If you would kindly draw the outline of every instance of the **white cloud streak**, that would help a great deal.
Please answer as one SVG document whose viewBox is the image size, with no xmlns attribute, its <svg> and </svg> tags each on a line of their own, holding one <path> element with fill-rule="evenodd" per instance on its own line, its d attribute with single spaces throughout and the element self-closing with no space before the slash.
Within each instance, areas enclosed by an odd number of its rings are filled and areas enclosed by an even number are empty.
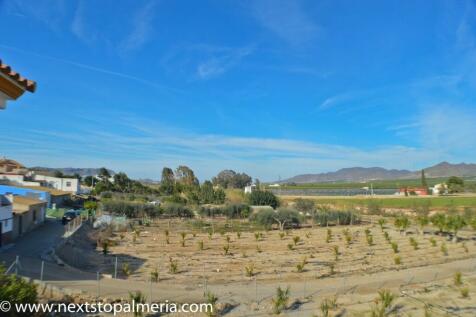
<svg viewBox="0 0 476 317">
<path fill-rule="evenodd" d="M 197 67 L 197 76 L 201 79 L 209 79 L 223 74 L 235 66 L 244 58 L 249 55 L 253 52 L 253 48 L 249 47 L 234 49 L 230 49 L 220 54 L 216 54 L 211 58 L 207 60 L 200 63 Z"/>
<path fill-rule="evenodd" d="M 258 0 L 253 2 L 253 12 L 256 19 L 262 26 L 275 34 L 289 44 L 300 46 L 299 45 L 306 44 L 316 38 L 319 32 L 319 28 L 300 5 L 299 1 L 273 0 Z"/>
<path fill-rule="evenodd" d="M 113 76 L 133 81 L 153 87 L 177 93 L 181 93 L 184 91 L 170 87 L 145 79 L 135 76 L 120 72 L 114 71 L 109 70 L 86 64 L 77 62 L 48 55 L 40 54 L 10 46 L 0 44 L 1 48 L 7 49 L 18 52 L 28 55 L 50 60 L 53 61 L 71 65 L 80 68 L 88 70 L 95 72 Z"/>
<path fill-rule="evenodd" d="M 137 11 L 135 15 L 132 19 L 132 29 L 121 42 L 119 45 L 119 49 L 123 52 L 128 52 L 140 49 L 149 39 L 153 31 L 152 24 L 154 20 L 156 11 L 157 3 L 156 1 L 149 1 L 142 7 Z"/>
<path fill-rule="evenodd" d="M 7 142 L 1 142 L 5 155 L 27 159 L 26 164 L 40 165 L 44 162 L 49 165 L 54 163 L 48 159 L 55 156 L 62 167 L 69 163 L 75 166 L 85 166 L 93 161 L 95 166 L 107 165 L 127 172 L 136 177 L 158 178 L 160 174 L 160 170 L 164 165 L 173 167 L 182 164 L 190 165 L 202 179 L 210 178 L 222 169 L 228 168 L 239 169 L 265 180 L 276 180 L 279 176 L 286 177 L 301 173 L 314 173 L 352 166 L 381 166 L 391 168 L 403 168 L 412 169 L 435 161 L 435 150 L 429 147 L 385 146 L 368 149 L 298 140 L 274 138 L 244 137 L 210 134 L 198 134 L 168 127 L 158 122 L 141 119 L 132 119 L 124 117 L 113 121 L 122 122 L 111 129 L 97 126 L 93 129 L 81 127 L 72 127 L 75 133 L 52 130 L 23 130 L 28 138 L 21 135 L 9 137 Z M 8 137 L 8 131 L 4 131 L 0 131 Z"/>
</svg>

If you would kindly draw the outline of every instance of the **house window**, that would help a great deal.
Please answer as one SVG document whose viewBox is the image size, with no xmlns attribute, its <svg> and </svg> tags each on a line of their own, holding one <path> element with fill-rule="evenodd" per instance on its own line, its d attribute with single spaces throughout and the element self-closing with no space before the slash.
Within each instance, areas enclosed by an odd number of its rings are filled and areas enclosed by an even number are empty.
<svg viewBox="0 0 476 317">
<path fill-rule="evenodd" d="M 71 182 L 69 181 L 67 181 L 66 184 L 67 187 L 71 187 Z"/>
<path fill-rule="evenodd" d="M 33 221 L 35 222 L 37 219 L 37 212 L 35 209 L 33 212 Z"/>
</svg>

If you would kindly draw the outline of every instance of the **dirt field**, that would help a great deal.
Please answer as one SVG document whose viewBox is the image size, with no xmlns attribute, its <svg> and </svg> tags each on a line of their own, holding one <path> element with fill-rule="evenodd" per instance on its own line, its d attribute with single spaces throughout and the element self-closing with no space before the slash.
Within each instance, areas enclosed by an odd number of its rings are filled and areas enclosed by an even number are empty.
<svg viewBox="0 0 476 317">
<path fill-rule="evenodd" d="M 98 234 L 85 229 L 84 235 L 80 235 L 67 246 L 67 252 L 62 255 L 75 260 L 68 263 L 92 271 L 98 270 L 113 275 L 116 256 L 118 263 L 118 277 L 135 281 L 149 281 L 154 271 L 158 272 L 159 285 L 173 285 L 191 290 L 212 289 L 223 302 L 239 304 L 233 313 L 244 316 L 248 311 L 270 312 L 272 295 L 266 295 L 258 301 L 252 300 L 255 286 L 259 283 L 260 293 L 273 294 L 277 285 L 292 285 L 290 303 L 297 300 L 300 304 L 289 311 L 306 317 L 315 313 L 320 316 L 320 305 L 323 300 L 331 300 L 338 292 L 338 305 L 331 310 L 336 314 L 347 312 L 340 316 L 357 316 L 370 310 L 379 289 L 392 289 L 397 296 L 394 306 L 400 312 L 407 311 L 403 316 L 423 316 L 425 303 L 432 305 L 433 317 L 452 309 L 458 312 L 457 316 L 475 316 L 476 308 L 471 304 L 476 296 L 474 286 L 475 276 L 465 273 L 464 285 L 456 287 L 453 283 L 451 266 L 447 271 L 445 279 L 438 275 L 438 266 L 466 259 L 476 265 L 476 245 L 471 231 L 460 232 L 460 242 L 453 243 L 446 237 L 435 233 L 432 227 L 425 228 L 425 234 L 419 233 L 416 228 L 410 228 L 405 236 L 388 223 L 383 230 L 376 224 L 350 226 L 318 227 L 292 230 L 282 233 L 276 230 L 268 231 L 241 232 L 239 238 L 237 232 L 215 233 L 210 237 L 208 232 L 195 231 L 181 222 L 162 221 L 149 226 L 138 226 L 126 232 L 114 232 L 110 238 L 108 255 L 103 255 L 101 243 L 97 244 Z M 373 277 L 381 276 L 386 280 L 391 280 L 393 275 L 420 270 L 431 275 L 425 283 L 412 283 L 412 276 L 396 278 L 394 283 L 379 283 L 377 279 L 370 283 Z M 346 288 L 347 284 L 367 278 L 369 282 L 368 288 L 361 287 L 357 290 Z M 315 292 L 313 284 L 330 285 Z M 468 286 L 468 298 L 463 297 L 461 289 Z M 393 251 L 390 241 L 398 244 L 398 253 Z M 173 272 L 171 263 L 176 264 L 176 272 Z M 129 274 L 123 270 L 125 266 L 130 268 Z M 407 293 L 403 296 L 400 289 L 405 289 Z M 385 231 L 389 237 L 387 242 Z M 422 273 L 414 273 L 418 277 Z M 328 229 L 331 233 L 328 239 Z"/>
<path fill-rule="evenodd" d="M 261 281 L 278 279 L 282 281 L 306 278 L 323 278 L 330 275 L 337 276 L 378 272 L 384 270 L 394 270 L 418 266 L 425 266 L 475 256 L 476 248 L 473 242 L 452 243 L 442 236 L 431 234 L 420 235 L 410 231 L 406 236 L 393 229 L 389 224 L 384 230 L 389 234 L 391 241 L 397 243 L 399 252 L 395 253 L 379 227 L 370 225 L 363 226 L 331 227 L 331 238 L 326 242 L 327 228 L 312 228 L 287 231 L 281 239 L 279 231 L 242 232 L 240 238 L 233 232 L 222 234 L 216 233 L 210 238 L 207 233 L 195 233 L 185 230 L 177 231 L 170 228 L 169 244 L 164 233 L 168 226 L 167 222 L 157 227 L 137 227 L 139 234 L 133 243 L 135 233 L 127 232 L 122 241 L 118 233 L 113 239 L 117 245 L 110 247 L 111 254 L 130 254 L 138 257 L 145 263 L 129 277 L 143 279 L 149 276 L 151 271 L 157 268 L 161 278 L 172 278 L 177 281 L 195 281 L 203 280 L 204 274 L 210 284 L 245 280 L 250 278 L 245 274 L 246 266 L 254 265 L 254 271 Z M 169 273 L 170 259 L 177 262 L 179 272 L 175 274 Z M 369 229 L 372 235 L 373 243 L 369 246 L 364 229 Z M 347 229 L 353 240 L 348 245 L 343 232 Z M 410 238 L 415 239 L 418 244 L 416 251 L 410 242 Z M 298 272 L 297 265 L 306 261 L 302 272 Z M 119 263 L 127 262 L 129 258 L 119 256 Z M 440 250 L 443 244 L 448 250 L 446 255 Z M 401 264 L 395 264 L 396 256 L 400 257 Z M 183 247 L 181 233 L 186 233 Z M 430 242 L 431 237 L 436 241 L 435 247 Z M 229 249 L 227 256 L 224 248 L 228 245 Z M 133 260 L 129 266 L 137 267 Z M 338 248 L 337 262 L 335 247 Z M 299 238 L 298 243 L 294 242 L 295 237 Z M 203 251 L 199 248 L 203 241 Z M 257 239 L 256 234 L 263 235 Z"/>
</svg>

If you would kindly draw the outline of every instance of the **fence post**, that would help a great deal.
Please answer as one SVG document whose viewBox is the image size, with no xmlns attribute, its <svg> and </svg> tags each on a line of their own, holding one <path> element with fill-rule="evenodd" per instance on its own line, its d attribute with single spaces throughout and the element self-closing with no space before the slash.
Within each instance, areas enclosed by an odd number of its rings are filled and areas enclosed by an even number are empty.
<svg viewBox="0 0 476 317">
<path fill-rule="evenodd" d="M 149 304 L 152 304 L 152 279 L 150 279 L 149 284 Z"/>
<path fill-rule="evenodd" d="M 17 254 L 15 261 L 15 275 L 18 275 L 19 261 L 19 257 Z"/>
<path fill-rule="evenodd" d="M 114 278 L 117 279 L 117 273 L 118 263 L 118 259 L 116 255 L 115 259 L 114 274 Z"/>
<path fill-rule="evenodd" d="M 258 302 L 258 289 L 257 278 L 255 275 L 255 298 L 257 304 Z"/>
<path fill-rule="evenodd" d="M 42 261 L 41 264 L 40 279 L 40 281 L 43 281 L 44 271 L 44 261 Z"/>
<path fill-rule="evenodd" d="M 97 275 L 97 298 L 101 297 L 100 296 L 100 275 L 98 270 Z"/>
</svg>

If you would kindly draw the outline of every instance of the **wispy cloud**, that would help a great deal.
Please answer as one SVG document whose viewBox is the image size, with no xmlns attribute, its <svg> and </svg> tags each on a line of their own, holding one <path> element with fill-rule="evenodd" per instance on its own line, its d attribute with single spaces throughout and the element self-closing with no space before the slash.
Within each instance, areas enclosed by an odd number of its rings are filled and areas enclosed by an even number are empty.
<svg viewBox="0 0 476 317">
<path fill-rule="evenodd" d="M 39 22 L 47 26 L 51 30 L 58 33 L 62 31 L 62 26 L 66 18 L 67 12 L 67 5 L 66 1 L 47 0 L 43 1 L 13 0 L 7 1 L 0 1 L 0 10 L 3 6 L 7 12 L 18 17 L 23 18 L 30 17 Z"/>
<path fill-rule="evenodd" d="M 161 59 L 161 66 L 167 71 L 175 75 L 180 75 L 185 77 L 190 80 L 205 80 L 218 77 L 235 68 L 247 57 L 251 55 L 255 50 L 255 46 L 251 44 L 239 47 L 234 47 L 206 44 L 190 44 L 177 46 L 169 50 Z"/>
<path fill-rule="evenodd" d="M 154 20 L 156 13 L 157 1 L 153 0 L 148 2 L 136 12 L 132 19 L 132 29 L 119 44 L 119 48 L 123 53 L 139 49 L 148 41 L 151 34 L 153 30 L 152 24 Z"/>
<path fill-rule="evenodd" d="M 134 10 L 127 12 L 124 16 L 120 16 L 115 19 L 111 19 L 105 10 L 101 16 L 96 12 L 96 8 L 89 5 L 89 3 L 83 0 L 78 2 L 73 14 L 73 18 L 71 24 L 71 32 L 82 42 L 90 46 L 104 46 L 116 51 L 121 55 L 125 55 L 131 52 L 141 49 L 150 39 L 154 32 L 153 24 L 157 11 L 157 0 L 151 0 L 144 2 L 135 2 L 141 5 Z"/>
<path fill-rule="evenodd" d="M 433 105 L 428 107 L 428 112 L 424 113 L 419 119 L 421 140 L 429 147 L 446 151 L 473 153 L 476 149 L 476 141 L 473 139 L 476 134 L 476 112 L 472 108 L 457 106 L 453 104 L 444 104 L 440 105 Z"/>
<path fill-rule="evenodd" d="M 0 47 L 6 49 L 22 53 L 31 56 L 33 56 L 65 64 L 95 72 L 113 76 L 133 81 L 153 87 L 177 93 L 182 93 L 182 91 L 177 89 L 160 84 L 149 80 L 128 74 L 120 72 L 109 70 L 102 68 L 90 65 L 69 60 L 47 55 L 35 53 L 35 52 L 23 50 L 18 48 L 0 44 Z"/>
<path fill-rule="evenodd" d="M 23 157 L 30 154 L 29 161 L 38 160 L 48 162 L 45 157 L 62 157 L 63 165 L 70 162 L 76 166 L 85 166 L 87 162 L 91 162 L 90 153 L 94 153 L 96 165 L 117 166 L 137 177 L 159 177 L 162 165 L 174 166 L 184 163 L 195 168 L 202 179 L 208 178 L 225 168 L 241 168 L 254 176 L 267 180 L 277 179 L 279 173 L 283 178 L 298 173 L 312 173 L 352 166 L 380 166 L 396 168 L 412 168 L 416 165 L 427 164 L 436 157 L 433 149 L 423 147 L 395 146 L 380 146 L 373 149 L 364 150 L 355 147 L 281 138 L 247 137 L 213 134 L 200 134 L 170 127 L 154 120 L 138 119 L 130 115 L 112 120 L 114 126 L 105 127 L 96 124 L 72 126 L 71 130 L 76 132 L 66 133 L 61 129 L 50 128 L 39 130 L 26 129 L 21 133 L 29 134 L 28 138 L 11 135 L 0 127 L 0 132 L 9 140 L 1 145 L 5 155 Z M 155 162 L 154 173 L 146 167 L 151 166 Z M 67 159 L 74 156 L 74 162 Z M 402 161 L 402 157 L 410 158 Z M 22 149 L 28 149 L 27 153 Z"/>
<path fill-rule="evenodd" d="M 313 40 L 317 37 L 320 29 L 314 21 L 309 16 L 298 1 L 274 0 L 260 0 L 256 1 L 253 1 L 253 13 L 257 20 L 262 26 L 275 34 L 288 43 L 294 45 L 301 45 Z"/>
<path fill-rule="evenodd" d="M 232 49 L 228 49 L 219 53 L 215 53 L 213 57 L 199 63 L 197 67 L 197 76 L 201 79 L 209 79 L 223 74 L 235 66 L 244 58 L 249 55 L 253 52 L 253 47 L 243 47 L 245 48 Z"/>
<path fill-rule="evenodd" d="M 359 101 L 367 100 L 376 94 L 376 90 L 369 89 L 365 90 L 352 90 L 344 92 L 328 97 L 321 102 L 318 107 L 318 110 L 322 110 L 322 111 L 344 105 L 352 105 L 352 107 L 356 107 L 356 103 Z"/>
<path fill-rule="evenodd" d="M 89 45 L 93 45 L 95 43 L 99 40 L 99 35 L 97 30 L 89 28 L 85 19 L 86 9 L 86 5 L 84 1 L 79 1 L 77 6 L 74 12 L 72 21 L 71 26 L 71 32 L 79 39 L 83 42 Z"/>
</svg>

